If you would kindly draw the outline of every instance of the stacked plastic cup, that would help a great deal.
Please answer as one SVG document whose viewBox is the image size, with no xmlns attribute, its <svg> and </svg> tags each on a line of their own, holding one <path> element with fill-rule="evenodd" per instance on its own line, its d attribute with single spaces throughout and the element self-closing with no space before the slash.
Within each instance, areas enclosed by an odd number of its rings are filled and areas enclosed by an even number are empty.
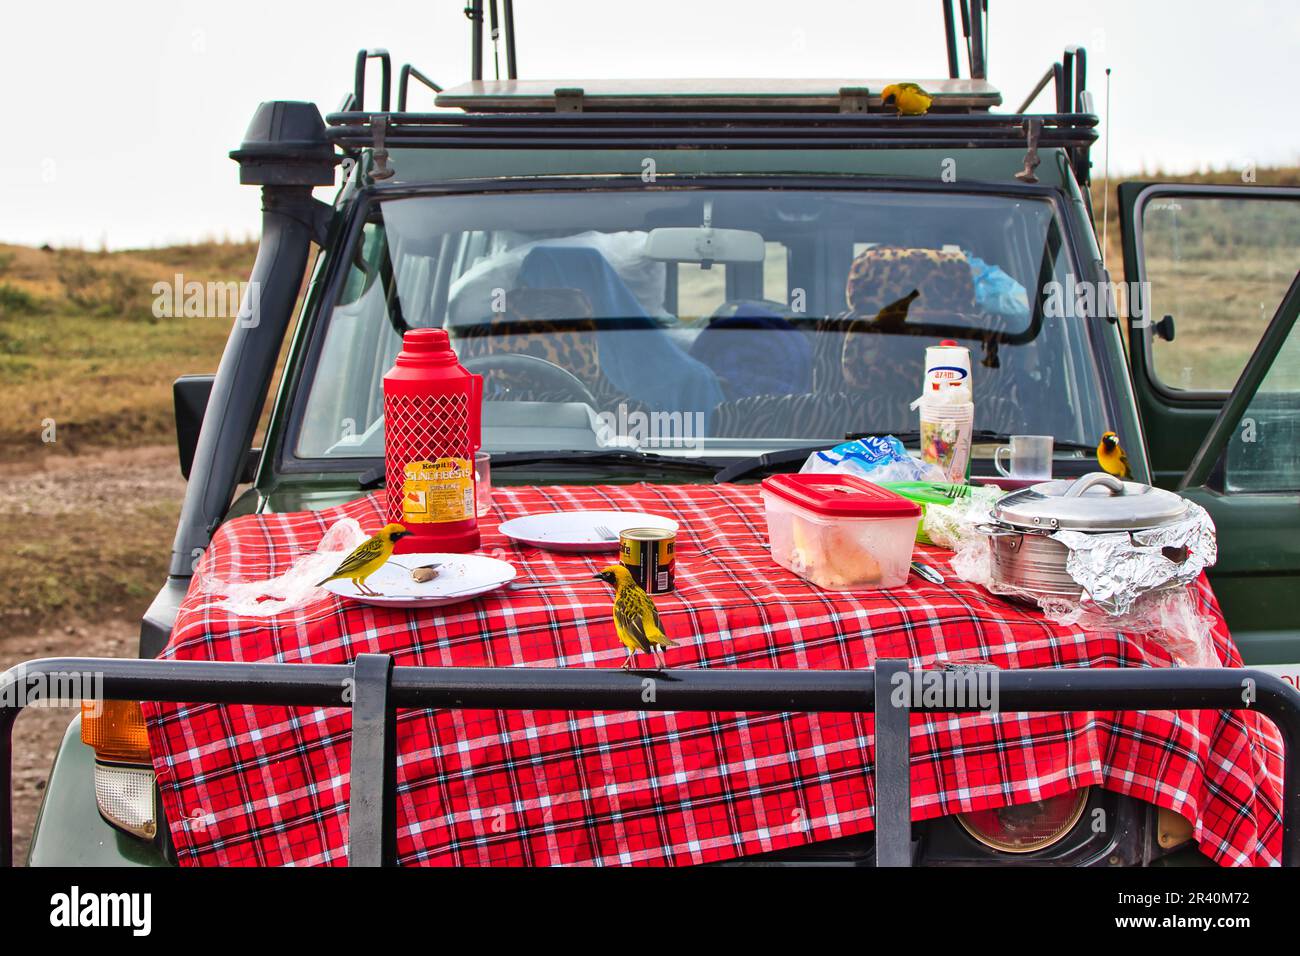
<svg viewBox="0 0 1300 956">
<path fill-rule="evenodd" d="M 926 348 L 923 394 L 911 407 L 920 409 L 920 449 L 922 459 L 938 466 L 950 482 L 961 483 L 966 481 L 969 468 L 973 430 L 974 410 L 969 349 L 947 339 L 939 345 Z"/>
</svg>

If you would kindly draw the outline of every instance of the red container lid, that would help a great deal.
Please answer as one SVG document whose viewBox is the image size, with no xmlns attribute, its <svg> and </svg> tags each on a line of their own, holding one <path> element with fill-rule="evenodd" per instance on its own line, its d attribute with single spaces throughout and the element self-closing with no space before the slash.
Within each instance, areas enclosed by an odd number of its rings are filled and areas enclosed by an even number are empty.
<svg viewBox="0 0 1300 956">
<path fill-rule="evenodd" d="M 920 505 L 892 491 L 852 475 L 826 474 L 782 474 L 765 478 L 761 484 L 763 490 L 793 504 L 820 515 L 842 518 L 892 518 L 919 517 L 922 512 Z"/>
</svg>

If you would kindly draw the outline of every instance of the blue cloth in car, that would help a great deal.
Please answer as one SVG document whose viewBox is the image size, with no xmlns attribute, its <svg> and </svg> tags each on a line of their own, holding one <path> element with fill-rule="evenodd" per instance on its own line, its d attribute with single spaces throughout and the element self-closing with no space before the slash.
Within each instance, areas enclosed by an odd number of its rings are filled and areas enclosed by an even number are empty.
<svg viewBox="0 0 1300 956">
<path fill-rule="evenodd" d="M 1030 311 L 1026 289 L 998 266 L 987 262 L 969 253 L 965 253 L 971 270 L 977 306 L 982 309 L 1010 318 L 1029 319 Z"/>
<path fill-rule="evenodd" d="M 738 307 L 733 315 L 714 319 L 696 339 L 691 348 L 691 355 L 708 366 L 727 383 L 729 400 L 759 395 L 803 394 L 812 391 L 812 347 L 807 337 L 776 312 L 745 302 Z"/>
<path fill-rule="evenodd" d="M 599 250 L 578 246 L 540 246 L 530 251 L 522 263 L 517 280 L 518 285 L 534 288 L 577 288 L 587 295 L 597 322 L 597 344 L 602 372 L 617 389 L 657 410 L 711 413 L 724 397 L 714 372 L 678 347 L 651 317 Z"/>
</svg>

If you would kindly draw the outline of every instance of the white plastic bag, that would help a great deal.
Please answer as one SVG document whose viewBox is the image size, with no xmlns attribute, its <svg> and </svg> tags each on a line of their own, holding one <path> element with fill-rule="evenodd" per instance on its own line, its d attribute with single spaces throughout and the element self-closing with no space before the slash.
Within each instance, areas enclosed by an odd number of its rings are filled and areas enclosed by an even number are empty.
<svg viewBox="0 0 1300 956">
<path fill-rule="evenodd" d="M 667 317 L 663 307 L 666 279 L 666 263 L 647 258 L 644 253 L 647 233 L 643 231 L 627 231 L 612 233 L 589 231 L 577 235 L 532 241 L 481 259 L 451 284 L 448 296 L 448 324 L 454 326 L 479 323 L 492 314 L 494 289 L 514 289 L 525 258 L 534 248 L 552 246 L 594 248 L 604 257 L 650 316 Z"/>
<path fill-rule="evenodd" d="M 811 453 L 801 469 L 801 473 L 821 474 L 826 473 L 851 474 L 876 483 L 914 481 L 947 481 L 943 471 L 936 466 L 909 456 L 900 440 L 891 435 L 870 437 L 846 442 L 827 450 Z"/>
<path fill-rule="evenodd" d="M 251 617 L 268 617 L 301 608 L 327 596 L 317 585 L 332 573 L 349 553 L 367 539 L 358 522 L 351 518 L 344 518 L 333 524 L 322 538 L 316 550 L 303 553 L 285 572 L 270 579 L 250 581 L 226 581 L 206 577 L 203 582 L 203 593 L 211 598 L 202 607 L 210 607 L 229 614 Z"/>
</svg>

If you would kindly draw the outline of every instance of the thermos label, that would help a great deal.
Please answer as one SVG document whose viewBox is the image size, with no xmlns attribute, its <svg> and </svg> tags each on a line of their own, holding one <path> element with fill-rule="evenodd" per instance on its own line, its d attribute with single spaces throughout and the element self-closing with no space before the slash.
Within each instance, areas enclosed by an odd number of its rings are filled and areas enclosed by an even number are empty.
<svg viewBox="0 0 1300 956">
<path fill-rule="evenodd" d="M 433 461 L 423 460 L 407 463 L 404 468 L 402 511 L 403 522 L 415 524 L 463 521 L 475 515 L 473 470 L 471 461 L 461 457 L 442 457 Z"/>
</svg>

